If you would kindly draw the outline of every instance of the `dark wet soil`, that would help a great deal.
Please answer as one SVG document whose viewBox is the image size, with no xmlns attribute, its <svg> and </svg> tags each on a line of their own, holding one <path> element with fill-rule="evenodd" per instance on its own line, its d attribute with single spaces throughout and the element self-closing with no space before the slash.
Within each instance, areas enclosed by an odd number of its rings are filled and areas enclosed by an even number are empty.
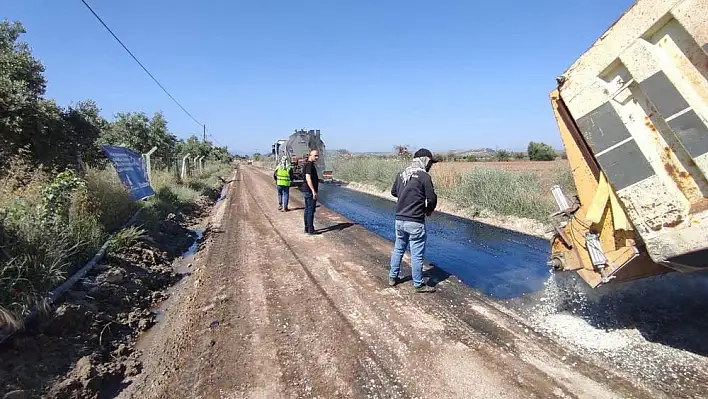
<svg viewBox="0 0 708 399">
<path fill-rule="evenodd" d="M 139 335 L 149 330 L 156 322 L 156 313 L 150 310 L 163 301 L 168 294 L 165 290 L 181 279 L 185 274 L 173 269 L 172 263 L 177 254 L 196 250 L 198 233 L 186 229 L 184 217 L 171 214 L 167 219 L 157 223 L 150 235 L 117 253 L 110 253 L 82 279 L 77 282 L 60 300 L 53 311 L 0 344 L 0 397 L 12 393 L 13 397 L 75 398 L 115 397 L 124 387 L 123 378 L 141 373 L 142 365 L 134 345 Z"/>
</svg>

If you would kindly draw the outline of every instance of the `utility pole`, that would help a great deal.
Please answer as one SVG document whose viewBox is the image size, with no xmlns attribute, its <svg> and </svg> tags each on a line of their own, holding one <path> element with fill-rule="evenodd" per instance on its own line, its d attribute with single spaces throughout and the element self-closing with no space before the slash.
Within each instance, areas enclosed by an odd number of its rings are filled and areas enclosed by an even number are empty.
<svg viewBox="0 0 708 399">
<path fill-rule="evenodd" d="M 207 126 L 203 125 L 203 142 L 206 142 L 206 127 Z"/>
</svg>

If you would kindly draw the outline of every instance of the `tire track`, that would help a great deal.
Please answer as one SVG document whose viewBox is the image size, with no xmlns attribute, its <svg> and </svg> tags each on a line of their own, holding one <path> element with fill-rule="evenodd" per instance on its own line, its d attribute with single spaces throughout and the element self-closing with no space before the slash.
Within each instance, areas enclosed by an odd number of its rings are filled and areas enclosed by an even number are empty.
<svg viewBox="0 0 708 399">
<path fill-rule="evenodd" d="M 386 287 L 386 262 L 380 258 L 390 253 L 390 244 L 357 226 L 347 230 L 327 233 L 326 237 L 304 238 L 298 240 L 298 253 L 300 241 L 321 239 L 327 241 L 326 256 L 302 262 L 352 325 L 381 358 L 394 363 L 393 370 L 424 370 L 435 364 L 440 376 L 435 383 L 441 397 L 477 396 L 484 392 L 497 396 L 538 397 L 634 397 L 638 388 L 596 367 L 583 364 L 578 368 L 564 362 L 565 352 L 549 341 L 534 342 L 534 336 L 511 320 L 498 320 L 499 311 L 471 292 L 464 293 L 456 283 L 446 282 L 438 294 L 422 297 L 409 291 L 405 286 L 392 289 Z M 268 203 L 270 182 L 265 174 L 250 168 L 245 171 L 250 187 L 256 187 L 248 192 L 256 202 Z M 331 225 L 350 221 L 325 209 L 318 212 L 316 223 Z M 294 230 L 287 214 L 271 222 L 275 229 L 283 231 Z M 443 376 L 476 374 L 483 383 L 467 379 L 455 381 Z M 397 374 L 401 381 L 416 384 L 409 375 Z M 386 331 L 394 331 L 400 342 L 388 339 Z M 424 389 L 416 392 L 424 396 L 430 395 Z M 255 177 L 260 181 L 256 186 L 252 181 Z M 542 348 L 546 342 L 550 347 Z"/>
<path fill-rule="evenodd" d="M 559 387 L 547 383 L 534 385 L 510 376 L 502 366 L 493 371 L 482 365 L 492 359 L 487 357 L 481 358 L 479 353 L 471 347 L 449 339 L 445 331 L 432 331 L 430 326 L 441 322 L 420 306 L 427 300 L 411 301 L 412 297 L 421 298 L 419 294 L 406 294 L 403 287 L 392 289 L 383 289 L 367 271 L 361 269 L 361 264 L 341 260 L 359 258 L 355 252 L 367 252 L 367 248 L 351 247 L 358 241 L 358 234 L 343 250 L 338 243 L 326 242 L 332 247 L 325 251 L 337 259 L 336 264 L 325 255 L 307 261 L 299 258 L 300 247 L 296 249 L 287 244 L 290 251 L 294 253 L 303 269 L 349 326 L 358 333 L 376 360 L 390 370 L 393 378 L 417 396 L 430 397 L 430 384 L 435 385 L 435 396 L 448 397 L 533 397 L 532 392 L 538 392 L 540 397 L 547 397 L 564 391 Z M 264 189 L 267 176 L 260 175 L 258 185 L 253 180 L 252 175 L 257 172 L 249 169 L 243 173 L 250 187 L 249 194 L 282 240 L 287 243 L 292 237 L 286 238 L 279 231 L 294 231 L 290 223 L 286 228 L 282 222 L 276 223 L 260 204 L 267 203 Z M 340 217 L 322 211 L 319 221 L 331 224 L 345 220 Z M 445 377 L 452 372 L 459 376 L 472 373 L 478 378 L 456 380 Z M 312 241 L 327 240 L 326 236 L 308 237 L 303 235 L 299 242 L 307 240 Z M 442 319 L 442 330 L 449 328 L 446 321 Z M 343 236 L 353 234 L 348 230 Z"/>
<path fill-rule="evenodd" d="M 166 344 L 157 347 L 160 366 L 135 397 L 250 398 L 262 397 L 387 398 L 483 398 L 580 397 L 585 398 L 623 396 L 576 369 L 564 368 L 558 376 L 549 366 L 558 366 L 554 347 L 547 350 L 519 335 L 509 323 L 491 317 L 485 304 L 469 295 L 455 299 L 456 286 L 443 285 L 443 295 L 417 295 L 405 285 L 389 289 L 382 259 L 388 256 L 390 245 L 358 226 L 313 237 L 302 234 L 302 212 L 279 213 L 265 204 L 275 204 L 275 191 L 268 177 L 251 168 L 243 168 L 233 189 L 222 232 L 214 237 L 208 253 L 185 287 L 186 298 L 176 305 L 177 322 L 166 316 Z M 335 225 L 349 221 L 323 208 L 315 223 Z M 535 353 L 537 365 L 519 355 Z M 296 207 L 303 202 L 295 195 L 290 199 Z M 582 378 L 575 386 L 572 378 Z"/>
<path fill-rule="evenodd" d="M 260 211 L 261 218 L 256 217 L 252 219 L 266 221 L 267 225 L 261 231 L 261 237 L 276 236 L 279 244 L 285 247 L 289 256 L 291 256 L 299 268 L 305 275 L 309 283 L 315 287 L 317 291 L 316 299 L 325 300 L 326 308 L 321 307 L 317 310 L 320 317 L 331 317 L 345 327 L 343 332 L 348 336 L 354 338 L 347 343 L 341 341 L 341 336 L 337 343 L 339 346 L 350 345 L 348 351 L 353 359 L 360 359 L 360 369 L 356 374 L 360 374 L 357 379 L 359 384 L 367 390 L 368 395 L 376 397 L 380 396 L 388 398 L 410 397 L 407 393 L 400 387 L 391 371 L 387 369 L 376 353 L 369 347 L 361 343 L 362 339 L 355 327 L 336 305 L 325 289 L 321 285 L 300 257 L 275 225 L 271 217 L 263 208 L 260 202 L 253 194 L 253 190 L 246 190 L 252 201 Z"/>
</svg>

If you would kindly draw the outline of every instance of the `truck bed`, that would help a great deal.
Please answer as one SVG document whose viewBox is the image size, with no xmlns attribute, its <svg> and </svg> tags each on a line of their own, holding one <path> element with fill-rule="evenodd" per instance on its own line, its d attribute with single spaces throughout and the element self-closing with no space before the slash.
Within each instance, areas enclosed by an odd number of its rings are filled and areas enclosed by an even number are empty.
<svg viewBox="0 0 708 399">
<path fill-rule="evenodd" d="M 706 266 L 708 256 L 704 252 L 708 246 L 708 83 L 708 2 L 704 0 L 639 0 L 559 77 L 561 96 L 596 161 L 616 193 L 634 228 L 643 241 L 652 260 L 679 268 L 686 266 Z"/>
</svg>

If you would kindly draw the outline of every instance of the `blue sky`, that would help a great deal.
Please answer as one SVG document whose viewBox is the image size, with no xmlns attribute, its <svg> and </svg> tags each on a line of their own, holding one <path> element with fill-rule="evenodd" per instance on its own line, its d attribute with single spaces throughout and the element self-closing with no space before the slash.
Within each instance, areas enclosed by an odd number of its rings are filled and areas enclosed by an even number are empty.
<svg viewBox="0 0 708 399">
<path fill-rule="evenodd" d="M 517 1 L 323 0 L 280 1 L 90 0 L 89 4 L 160 81 L 203 124 L 220 144 L 245 153 L 269 149 L 271 143 L 298 128 L 320 128 L 328 149 L 344 148 L 354 151 L 390 151 L 395 144 L 423 145 L 436 151 L 480 147 L 524 149 L 529 141 L 543 141 L 562 148 L 548 99 L 556 78 L 634 2 L 629 0 L 559 0 Z M 64 105 L 87 98 L 96 100 L 107 118 L 120 111 L 164 112 L 174 133 L 183 138 L 202 130 L 176 106 L 125 52 L 79 0 L 0 0 L 1 17 L 23 22 L 28 33 L 24 37 L 44 64 L 49 83 L 47 95 Z"/>
</svg>

